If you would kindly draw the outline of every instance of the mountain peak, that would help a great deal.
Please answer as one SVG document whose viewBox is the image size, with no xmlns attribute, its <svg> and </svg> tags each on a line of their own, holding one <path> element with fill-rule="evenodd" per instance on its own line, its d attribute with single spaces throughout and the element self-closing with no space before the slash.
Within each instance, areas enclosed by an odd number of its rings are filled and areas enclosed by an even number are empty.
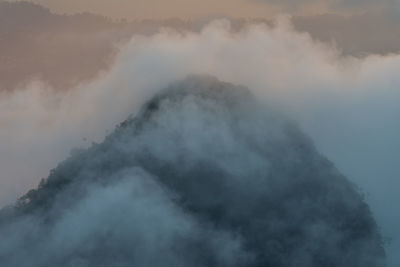
<svg viewBox="0 0 400 267">
<path fill-rule="evenodd" d="M 36 266 L 43 266 L 50 262 L 58 266 L 73 266 L 80 262 L 85 266 L 129 266 L 278 266 L 308 266 L 373 267 L 384 266 L 384 253 L 378 228 L 367 205 L 352 184 L 325 158 L 316 151 L 310 139 L 289 121 L 259 104 L 246 88 L 223 82 L 208 76 L 192 76 L 182 81 L 173 83 L 150 100 L 136 116 L 124 122 L 102 143 L 75 154 L 60 164 L 40 186 L 22 198 L 17 210 L 17 215 L 7 220 L 0 229 L 0 234 L 7 240 L 21 240 L 41 245 L 37 246 L 16 243 L 12 250 L 0 250 L 0 261 L 9 266 L 22 266 L 25 259 L 17 256 L 21 250 L 30 261 L 29 255 L 41 255 L 44 248 L 47 253 L 46 259 L 35 258 Z M 10 225 L 24 226 L 21 231 L 6 232 Z M 69 231 L 79 228 L 80 235 L 69 237 Z M 26 231 L 26 223 L 34 220 L 33 224 Z"/>
</svg>

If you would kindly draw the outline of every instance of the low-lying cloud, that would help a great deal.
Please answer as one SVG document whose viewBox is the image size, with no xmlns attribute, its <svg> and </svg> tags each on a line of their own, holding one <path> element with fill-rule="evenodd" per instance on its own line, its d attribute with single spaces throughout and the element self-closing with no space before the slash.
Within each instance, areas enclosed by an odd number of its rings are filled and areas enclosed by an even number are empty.
<svg viewBox="0 0 400 267">
<path fill-rule="evenodd" d="M 188 20 L 179 19 L 157 20 L 116 21 L 97 15 L 89 14 L 61 15 L 52 13 L 47 9 L 38 5 L 26 2 L 19 2 L 13 3 L 0 1 L 0 15 L 1 19 L 0 28 L 0 91 L 11 91 L 23 88 L 32 80 L 39 80 L 55 90 L 70 90 L 83 83 L 98 78 L 111 67 L 120 47 L 134 35 L 142 34 L 150 36 L 163 27 L 173 28 L 178 31 L 188 31 L 199 32 L 210 19 Z M 349 16 L 326 14 L 315 16 L 300 16 L 293 17 L 292 21 L 296 30 L 307 32 L 313 37 L 326 43 L 335 45 L 342 54 L 363 57 L 369 54 L 380 54 L 385 55 L 398 52 L 400 45 L 400 37 L 399 18 L 380 12 L 369 12 L 364 14 Z M 272 24 L 270 19 L 233 19 L 232 24 L 232 29 L 240 31 L 245 25 L 252 24 L 256 21 Z M 371 29 L 375 32 L 372 36 Z"/>
<path fill-rule="evenodd" d="M 208 76 L 191 76 L 186 79 L 172 84 L 151 99 L 136 116 L 126 120 L 100 144 L 95 144 L 88 149 L 77 151 L 54 169 L 46 180 L 41 181 L 38 189 L 29 191 L 14 208 L 0 212 L 0 235 L 3 243 L 0 247 L 0 264 L 10 267 L 24 265 L 35 266 L 191 266 L 299 266 L 384 267 L 385 258 L 381 236 L 369 208 L 356 188 L 325 158 L 318 153 L 309 138 L 300 131 L 294 123 L 257 101 L 247 89 L 222 82 Z"/>
<path fill-rule="evenodd" d="M 400 55 L 380 56 L 371 55 L 364 58 L 341 57 L 339 51 L 324 44 L 312 40 L 310 35 L 293 32 L 287 19 L 281 19 L 274 28 L 262 24 L 249 26 L 238 32 L 230 31 L 228 21 L 216 21 L 206 27 L 199 33 L 180 33 L 166 29 L 151 36 L 135 36 L 120 52 L 112 69 L 105 77 L 71 91 L 60 93 L 49 93 L 41 83 L 32 84 L 22 91 L 2 95 L 0 102 L 1 192 L 2 203 L 9 202 L 47 175 L 48 171 L 66 156 L 71 147 L 84 146 L 93 141 L 100 141 L 106 133 L 131 113 L 136 113 L 141 104 L 166 84 L 190 74 L 210 74 L 220 79 L 249 87 L 257 97 L 299 121 L 304 131 L 315 140 L 317 148 L 334 162 L 340 170 L 364 190 L 384 235 L 393 238 L 392 245 L 388 247 L 389 263 L 394 266 L 399 260 L 395 253 L 399 246 L 397 226 L 400 215 L 391 203 L 396 202 L 399 172 L 396 161 L 399 157 L 399 142 L 400 126 L 396 117 L 400 110 L 398 103 L 400 97 L 398 71 L 400 63 Z"/>
</svg>

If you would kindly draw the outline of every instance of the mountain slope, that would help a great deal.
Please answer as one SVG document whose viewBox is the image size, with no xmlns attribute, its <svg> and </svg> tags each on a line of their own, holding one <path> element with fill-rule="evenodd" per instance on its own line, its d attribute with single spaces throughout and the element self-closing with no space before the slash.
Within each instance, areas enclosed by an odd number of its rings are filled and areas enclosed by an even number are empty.
<svg viewBox="0 0 400 267">
<path fill-rule="evenodd" d="M 101 144 L 94 144 L 90 149 L 73 152 L 70 158 L 60 164 L 38 188 L 27 193 L 16 206 L 2 211 L 0 233 L 0 262 L 2 266 L 313 266 L 367 267 L 384 266 L 384 253 L 378 228 L 367 205 L 352 184 L 336 170 L 333 165 L 316 151 L 311 140 L 300 131 L 294 123 L 258 103 L 247 89 L 218 81 L 214 78 L 193 76 L 171 85 L 148 102 L 137 116 L 126 120 Z"/>
</svg>

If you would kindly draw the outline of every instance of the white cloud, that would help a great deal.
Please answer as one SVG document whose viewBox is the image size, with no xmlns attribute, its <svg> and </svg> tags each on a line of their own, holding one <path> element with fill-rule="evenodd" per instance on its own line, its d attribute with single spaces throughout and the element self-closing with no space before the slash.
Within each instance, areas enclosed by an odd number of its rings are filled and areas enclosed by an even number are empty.
<svg viewBox="0 0 400 267">
<path fill-rule="evenodd" d="M 247 86 L 260 98 L 298 120 L 305 131 L 312 136 L 321 152 L 328 156 L 349 178 L 370 194 L 368 198 L 385 234 L 394 236 L 393 245 L 389 252 L 390 261 L 400 260 L 394 251 L 399 247 L 400 234 L 396 229 L 400 219 L 400 214 L 395 206 L 399 184 L 400 170 L 396 161 L 400 158 L 400 124 L 398 119 L 400 98 L 400 55 L 370 56 L 361 59 L 341 57 L 335 49 L 314 41 L 308 35 L 294 32 L 286 19 L 281 19 L 275 27 L 271 28 L 265 25 L 253 25 L 239 32 L 230 32 L 228 21 L 217 21 L 205 27 L 201 33 L 177 33 L 167 29 L 152 36 L 134 36 L 130 43 L 123 48 L 110 72 L 90 85 L 82 86 L 61 95 L 48 91 L 39 83 L 31 84 L 28 88 L 9 95 L 2 95 L 0 101 L 0 195 L 2 203 L 10 201 L 37 183 L 58 162 L 65 158 L 71 148 L 84 145 L 89 141 L 100 141 L 106 133 L 131 113 L 135 113 L 143 102 L 168 83 L 192 73 L 213 75 L 223 80 Z"/>
</svg>

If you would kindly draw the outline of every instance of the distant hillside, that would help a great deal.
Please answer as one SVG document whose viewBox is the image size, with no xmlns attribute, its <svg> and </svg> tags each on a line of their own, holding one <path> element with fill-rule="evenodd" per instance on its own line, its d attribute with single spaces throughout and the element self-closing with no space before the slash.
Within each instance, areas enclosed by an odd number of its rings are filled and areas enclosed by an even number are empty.
<svg viewBox="0 0 400 267">
<path fill-rule="evenodd" d="M 41 6 L 25 2 L 10 3 L 6 2 L 0 2 L 0 90 L 11 90 L 34 78 L 43 80 L 53 87 L 59 89 L 71 87 L 82 81 L 88 80 L 96 76 L 100 70 L 107 69 L 116 51 L 114 43 L 121 38 L 117 32 L 120 26 L 103 17 L 86 14 L 67 16 L 54 15 Z"/>
<path fill-rule="evenodd" d="M 157 21 L 137 21 L 129 23 L 125 21 L 113 21 L 104 17 L 87 13 L 71 15 L 58 15 L 39 5 L 27 2 L 0 2 L 0 91 L 10 91 L 25 84 L 33 79 L 39 79 L 47 83 L 52 87 L 58 90 L 70 88 L 80 83 L 95 78 L 101 71 L 109 68 L 118 50 L 116 45 L 127 40 L 135 33 L 150 34 L 155 32 L 162 26 L 166 26 L 181 29 L 190 30 L 192 24 L 176 19 Z"/>
<path fill-rule="evenodd" d="M 387 54 L 400 52 L 400 18 L 387 15 L 383 13 L 365 13 L 360 15 L 346 16 L 331 14 L 327 14 L 305 17 L 293 17 L 292 21 L 296 30 L 307 32 L 314 38 L 327 43 L 335 44 L 345 55 L 364 56 L 371 54 L 379 54 L 383 55 Z"/>
</svg>

